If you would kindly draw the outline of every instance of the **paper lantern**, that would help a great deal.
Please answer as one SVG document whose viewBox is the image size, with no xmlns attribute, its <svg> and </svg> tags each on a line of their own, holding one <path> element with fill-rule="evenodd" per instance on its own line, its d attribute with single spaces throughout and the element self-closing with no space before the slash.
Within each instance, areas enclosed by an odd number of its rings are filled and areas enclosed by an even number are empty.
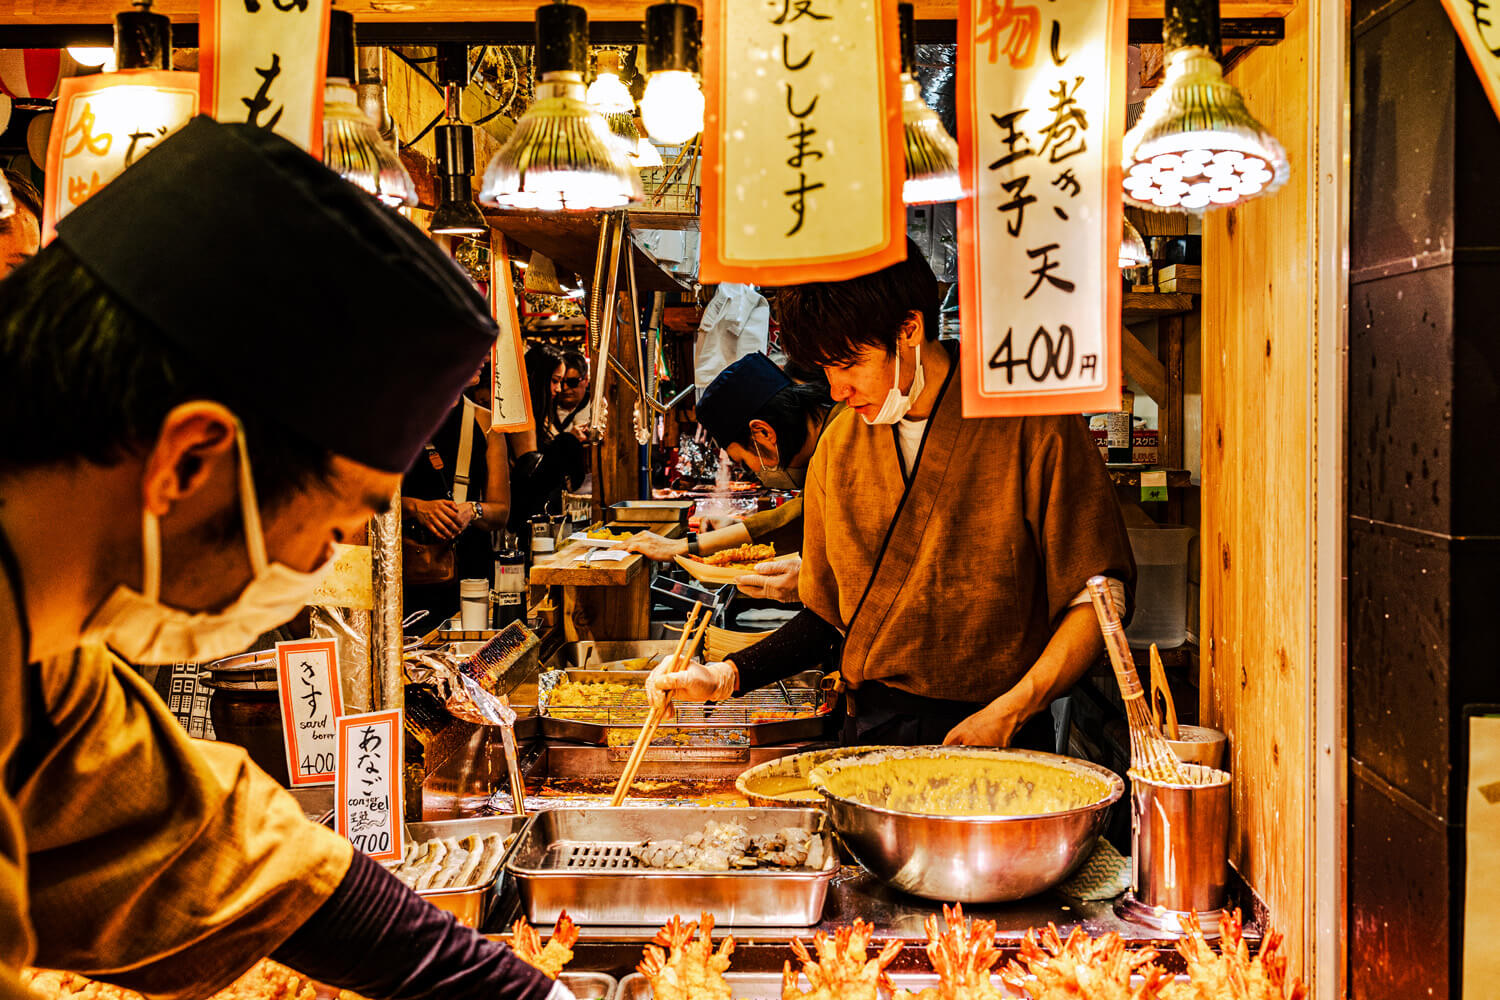
<svg viewBox="0 0 1500 1000">
<path fill-rule="evenodd" d="M 0 90 L 11 97 L 21 100 L 41 100 L 55 98 L 61 75 L 61 49 L 9 49 L 0 51 Z"/>
</svg>

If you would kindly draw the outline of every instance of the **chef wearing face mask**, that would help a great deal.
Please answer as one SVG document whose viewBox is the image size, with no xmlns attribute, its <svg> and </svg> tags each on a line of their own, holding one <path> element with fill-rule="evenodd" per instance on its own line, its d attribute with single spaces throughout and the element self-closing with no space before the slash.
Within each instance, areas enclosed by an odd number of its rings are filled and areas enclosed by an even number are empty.
<svg viewBox="0 0 1500 1000">
<path fill-rule="evenodd" d="M 300 611 L 329 565 L 336 545 L 389 505 L 401 477 L 496 338 L 495 324 L 465 276 L 423 233 L 270 131 L 196 118 L 59 222 L 57 239 L 0 284 L 0 1000 L 29 998 L 19 974 L 28 965 L 82 973 L 157 997 L 208 996 L 269 955 L 314 979 L 373 998 L 572 998 L 538 971 L 429 905 L 332 831 L 304 819 L 299 805 L 234 746 L 190 740 L 160 699 L 120 657 L 142 664 L 204 662 L 235 652 Z"/>
<path fill-rule="evenodd" d="M 1128 541 L 1109 477 L 1081 418 L 1076 416 L 964 419 L 956 345 L 937 341 L 938 287 L 920 251 L 908 240 L 908 259 L 865 277 L 782 289 L 776 303 L 785 345 L 798 363 L 822 366 L 834 397 L 849 409 L 830 423 L 807 471 L 800 592 L 806 610 L 777 632 L 722 663 L 695 664 L 679 672 L 656 671 L 648 684 L 653 699 L 709 700 L 761 687 L 837 654 L 850 693 L 846 743 L 961 744 L 1055 749 L 1048 705 L 1080 679 L 1104 649 L 1084 583 L 1096 573 L 1109 576 L 1122 606 L 1135 573 Z"/>
<path fill-rule="evenodd" d="M 756 352 L 739 359 L 724 369 L 705 390 L 696 408 L 698 421 L 710 437 L 726 451 L 730 459 L 747 467 L 766 488 L 800 493 L 774 509 L 760 511 L 725 527 L 672 540 L 644 531 L 627 543 L 627 547 L 659 561 L 668 561 L 679 555 L 704 556 L 749 543 L 773 544 L 781 557 L 762 563 L 736 583 L 739 589 L 751 596 L 790 602 L 796 601 L 803 520 L 803 501 L 800 495 L 809 462 L 828 423 L 842 407 L 829 398 L 826 383 L 795 383 L 763 353 Z"/>
</svg>

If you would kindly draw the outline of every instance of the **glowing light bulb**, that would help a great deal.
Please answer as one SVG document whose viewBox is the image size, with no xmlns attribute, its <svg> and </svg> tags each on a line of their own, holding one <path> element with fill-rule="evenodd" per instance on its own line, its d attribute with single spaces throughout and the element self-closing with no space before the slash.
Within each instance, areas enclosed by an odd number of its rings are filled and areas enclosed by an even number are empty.
<svg viewBox="0 0 1500 1000">
<path fill-rule="evenodd" d="M 683 145 L 703 130 L 705 99 L 697 81 L 691 73 L 681 70 L 663 70 L 651 74 L 640 106 L 643 123 L 650 137 L 656 142 L 671 145 Z"/>
<path fill-rule="evenodd" d="M 587 89 L 586 98 L 588 104 L 601 113 L 632 113 L 635 107 L 629 92 L 616 73 L 602 69 Z"/>
<path fill-rule="evenodd" d="M 90 67 L 102 67 L 105 72 L 112 72 L 115 67 L 114 51 L 112 47 L 106 46 L 69 46 L 67 50 L 70 57 L 81 66 Z"/>
</svg>

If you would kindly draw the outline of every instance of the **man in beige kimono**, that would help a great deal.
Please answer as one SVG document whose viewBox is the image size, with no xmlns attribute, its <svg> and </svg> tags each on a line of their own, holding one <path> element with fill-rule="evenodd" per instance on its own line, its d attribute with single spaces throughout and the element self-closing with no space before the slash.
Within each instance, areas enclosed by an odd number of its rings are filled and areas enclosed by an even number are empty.
<svg viewBox="0 0 1500 1000">
<path fill-rule="evenodd" d="M 822 366 L 835 399 L 849 406 L 826 430 L 808 469 L 800 592 L 806 610 L 773 635 L 721 663 L 693 664 L 680 672 L 659 668 L 649 684 L 653 698 L 715 699 L 753 689 L 835 656 L 850 689 L 845 743 L 958 744 L 1055 748 L 1048 705 L 1074 685 L 1102 654 L 1102 639 L 1084 584 L 1097 573 L 1110 577 L 1121 607 L 1135 575 L 1128 539 L 1107 472 L 1080 416 L 964 419 L 955 345 L 937 341 L 938 285 L 918 249 L 909 242 L 907 260 L 857 279 L 784 288 L 776 298 L 784 343 L 798 363 Z"/>
<path fill-rule="evenodd" d="M 268 954 L 319 981 L 377 998 L 475 999 L 572 997 L 511 953 L 430 906 L 341 837 L 305 819 L 295 801 L 234 746 L 191 741 L 159 698 L 116 654 L 138 664 L 208 661 L 237 651 L 299 611 L 315 589 L 337 543 L 390 503 L 400 478 L 495 340 L 495 323 L 462 272 L 417 229 L 270 131 L 194 119 L 59 222 L 57 239 L 0 283 L 0 1000 L 30 999 L 20 975 L 28 964 L 76 972 L 160 997 L 207 997 Z"/>
</svg>

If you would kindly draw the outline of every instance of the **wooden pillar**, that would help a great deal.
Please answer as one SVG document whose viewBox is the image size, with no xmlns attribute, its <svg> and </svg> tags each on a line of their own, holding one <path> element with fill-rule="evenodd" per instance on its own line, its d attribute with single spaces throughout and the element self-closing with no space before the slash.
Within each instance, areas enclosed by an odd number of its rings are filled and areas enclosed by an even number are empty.
<svg viewBox="0 0 1500 1000">
<path fill-rule="evenodd" d="M 637 399 L 634 391 L 612 371 L 607 377 L 605 394 L 607 418 L 603 439 L 593 449 L 594 502 L 596 519 L 602 518 L 603 509 L 624 499 L 639 499 L 639 447 L 635 433 L 635 414 Z M 635 373 L 638 368 L 638 351 L 631 311 L 636 308 L 622 279 L 616 304 L 616 321 L 610 352 L 627 372 Z M 593 364 L 606 364 L 605 358 L 595 358 Z"/>
</svg>

